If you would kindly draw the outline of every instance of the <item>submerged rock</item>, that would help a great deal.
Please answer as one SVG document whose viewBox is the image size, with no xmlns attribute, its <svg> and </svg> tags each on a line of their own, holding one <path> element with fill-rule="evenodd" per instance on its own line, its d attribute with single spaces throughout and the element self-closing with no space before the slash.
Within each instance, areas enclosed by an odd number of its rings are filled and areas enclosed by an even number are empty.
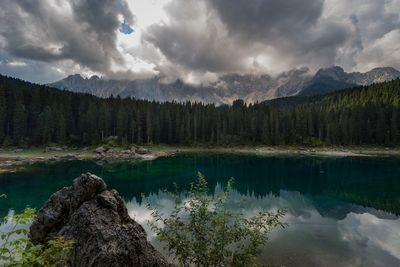
<svg viewBox="0 0 400 267">
<path fill-rule="evenodd" d="M 106 185 L 102 179 L 90 173 L 86 173 L 75 179 L 72 186 L 64 188 L 53 194 L 39 211 L 37 216 L 30 228 L 30 237 L 33 242 L 42 244 L 57 236 L 63 236 L 67 239 L 74 240 L 75 244 L 68 261 L 68 266 L 169 266 L 166 261 L 153 247 L 146 239 L 146 234 L 144 230 L 139 224 L 129 217 L 127 209 L 122 199 L 116 190 L 107 191 Z"/>
</svg>

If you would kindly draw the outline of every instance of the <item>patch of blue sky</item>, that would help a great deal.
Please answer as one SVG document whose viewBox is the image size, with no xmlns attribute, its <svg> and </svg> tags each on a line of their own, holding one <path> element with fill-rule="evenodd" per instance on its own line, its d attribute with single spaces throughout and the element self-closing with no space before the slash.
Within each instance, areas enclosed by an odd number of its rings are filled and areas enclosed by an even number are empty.
<svg viewBox="0 0 400 267">
<path fill-rule="evenodd" d="M 121 32 L 125 34 L 131 34 L 135 31 L 134 30 L 125 20 L 121 23 L 119 30 Z"/>
</svg>

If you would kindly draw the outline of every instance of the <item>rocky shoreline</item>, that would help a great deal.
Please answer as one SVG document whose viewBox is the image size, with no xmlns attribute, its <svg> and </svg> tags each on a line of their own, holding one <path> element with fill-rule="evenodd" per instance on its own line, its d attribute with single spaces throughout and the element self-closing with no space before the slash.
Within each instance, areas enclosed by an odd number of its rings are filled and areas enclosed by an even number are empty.
<svg viewBox="0 0 400 267">
<path fill-rule="evenodd" d="M 53 146 L 40 149 L 33 149 L 7 148 L 9 149 L 0 148 L 0 172 L 13 172 L 21 170 L 28 165 L 39 162 L 57 162 L 62 161 L 85 160 L 153 160 L 159 157 L 172 156 L 184 153 L 217 153 L 268 156 L 282 156 L 286 155 L 342 157 L 389 156 L 400 156 L 400 148 L 364 147 L 321 147 L 317 148 L 301 147 L 264 147 L 260 146 L 256 147 L 216 147 L 212 146 L 202 147 L 188 147 L 158 146 L 150 147 L 132 146 L 128 148 L 101 146 L 92 149 L 87 148 L 75 149 Z"/>
<path fill-rule="evenodd" d="M 87 160 L 153 160 L 160 156 L 168 155 L 155 154 L 150 150 L 146 148 L 138 146 L 133 146 L 127 149 L 113 148 L 106 146 L 100 146 L 92 150 L 86 149 L 77 149 L 73 150 L 60 147 L 47 147 L 42 150 L 36 151 L 32 153 L 28 150 L 26 151 L 22 149 L 0 149 L 0 172 L 13 172 L 21 170 L 27 165 L 42 162 L 55 162 L 64 161 Z"/>
</svg>

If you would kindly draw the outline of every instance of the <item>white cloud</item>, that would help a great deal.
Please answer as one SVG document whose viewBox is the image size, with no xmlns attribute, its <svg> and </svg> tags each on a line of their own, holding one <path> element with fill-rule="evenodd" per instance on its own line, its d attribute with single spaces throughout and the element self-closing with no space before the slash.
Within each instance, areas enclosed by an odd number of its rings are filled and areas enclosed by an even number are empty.
<svg viewBox="0 0 400 267">
<path fill-rule="evenodd" d="M 387 33 L 380 38 L 373 41 L 364 47 L 364 49 L 355 56 L 357 63 L 356 69 L 363 71 L 369 70 L 373 68 L 387 65 L 400 69 L 400 29 L 397 29 Z"/>
<path fill-rule="evenodd" d="M 27 65 L 27 63 L 22 61 L 10 61 L 12 62 L 8 62 L 7 65 L 14 67 L 28 66 Z"/>
</svg>

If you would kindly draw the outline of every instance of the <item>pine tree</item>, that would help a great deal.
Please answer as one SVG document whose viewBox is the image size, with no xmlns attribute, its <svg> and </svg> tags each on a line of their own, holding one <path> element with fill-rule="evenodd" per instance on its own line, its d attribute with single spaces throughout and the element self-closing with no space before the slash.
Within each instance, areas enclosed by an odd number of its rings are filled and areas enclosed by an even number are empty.
<svg viewBox="0 0 400 267">
<path fill-rule="evenodd" d="M 61 144 L 65 144 L 67 140 L 67 127 L 65 118 L 63 113 L 61 112 L 58 117 L 57 137 L 57 143 Z"/>
<path fill-rule="evenodd" d="M 122 104 L 119 108 L 117 116 L 117 133 L 116 133 L 118 137 L 122 143 L 126 143 L 127 141 L 125 129 L 128 122 L 126 116 L 127 118 L 127 115 L 125 109 L 123 105 Z"/>
<path fill-rule="evenodd" d="M 2 144 L 5 138 L 5 133 L 6 123 L 7 117 L 6 119 L 7 108 L 6 95 L 5 88 L 2 86 L 0 86 L 0 145 Z"/>
<path fill-rule="evenodd" d="M 149 109 L 148 109 L 146 111 L 146 142 L 148 143 L 152 143 L 153 127 L 153 123 L 151 114 L 151 110 Z"/>
<path fill-rule="evenodd" d="M 391 121 L 391 131 L 390 129 L 391 135 L 391 144 L 394 145 L 398 145 L 399 143 L 399 112 L 397 109 L 393 108 L 392 110 Z"/>
<path fill-rule="evenodd" d="M 46 106 L 42 115 L 42 122 L 43 126 L 42 131 L 42 144 L 47 144 L 52 142 L 53 140 L 53 129 L 54 131 L 53 124 L 53 114 L 52 109 L 48 106 Z"/>
<path fill-rule="evenodd" d="M 15 103 L 13 114 L 12 127 L 13 141 L 15 145 L 20 145 L 24 144 L 25 140 L 24 140 L 26 132 L 26 120 L 25 107 L 23 104 L 22 99 L 18 96 Z"/>
</svg>

